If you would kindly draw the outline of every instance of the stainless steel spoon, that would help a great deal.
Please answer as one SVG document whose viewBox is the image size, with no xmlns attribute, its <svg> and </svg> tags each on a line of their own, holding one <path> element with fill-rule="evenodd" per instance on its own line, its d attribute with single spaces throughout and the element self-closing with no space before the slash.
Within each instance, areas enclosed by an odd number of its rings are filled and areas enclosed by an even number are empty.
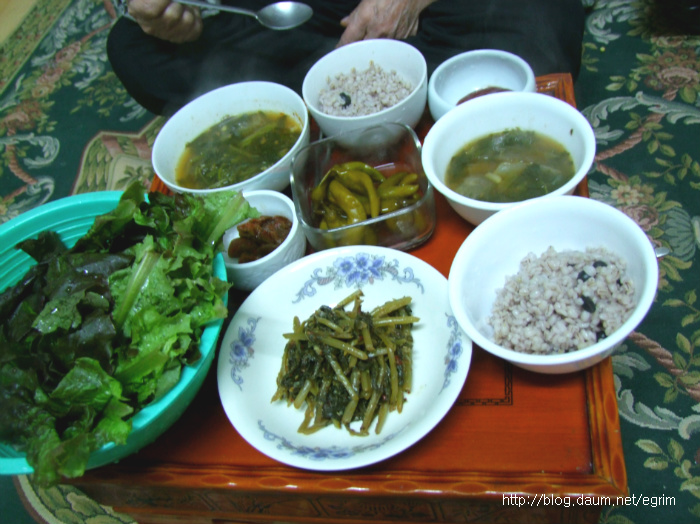
<svg viewBox="0 0 700 524">
<path fill-rule="evenodd" d="M 178 3 L 223 11 L 250 16 L 256 18 L 261 25 L 270 29 L 277 30 L 285 30 L 300 26 L 310 19 L 313 14 L 313 9 L 309 6 L 303 3 L 291 1 L 284 1 L 271 4 L 257 11 L 224 5 L 210 4 L 202 0 L 176 0 Z"/>
<path fill-rule="evenodd" d="M 661 258 L 671 253 L 670 249 L 662 246 L 660 246 L 654 248 L 655 254 L 657 258 Z"/>
</svg>

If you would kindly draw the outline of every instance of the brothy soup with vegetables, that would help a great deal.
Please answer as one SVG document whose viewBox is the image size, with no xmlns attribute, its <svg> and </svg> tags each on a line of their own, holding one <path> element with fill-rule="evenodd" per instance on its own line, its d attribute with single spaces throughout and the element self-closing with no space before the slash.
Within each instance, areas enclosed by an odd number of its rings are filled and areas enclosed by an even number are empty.
<svg viewBox="0 0 700 524">
<path fill-rule="evenodd" d="M 470 198 L 483 201 L 501 203 L 517 202 L 544 195 L 562 186 L 573 177 L 576 171 L 571 154 L 557 141 L 537 132 L 515 128 L 487 135 L 468 143 L 453 156 L 448 165 L 445 181 L 446 185 L 455 191 Z"/>
<path fill-rule="evenodd" d="M 192 189 L 212 189 L 231 185 L 242 182 L 272 166 L 288 153 L 301 135 L 301 125 L 296 119 L 286 113 L 274 111 L 253 111 L 228 117 L 206 130 L 188 144 L 176 167 L 176 182 L 181 186 Z"/>
</svg>

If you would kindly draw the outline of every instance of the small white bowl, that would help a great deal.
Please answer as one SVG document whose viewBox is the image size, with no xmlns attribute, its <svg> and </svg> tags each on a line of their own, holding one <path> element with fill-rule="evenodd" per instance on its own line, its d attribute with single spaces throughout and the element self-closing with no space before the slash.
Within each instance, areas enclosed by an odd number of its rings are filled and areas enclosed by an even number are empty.
<svg viewBox="0 0 700 524">
<path fill-rule="evenodd" d="M 195 99 L 183 107 L 168 120 L 158 134 L 153 146 L 152 161 L 155 172 L 167 187 L 174 192 L 204 193 L 232 189 L 238 191 L 264 189 L 282 191 L 289 186 L 291 161 L 296 151 L 309 143 L 310 133 L 310 123 L 308 113 L 304 102 L 298 94 L 285 86 L 270 82 L 252 81 L 233 84 L 213 90 Z M 178 162 L 188 143 L 205 131 L 227 117 L 258 110 L 283 112 L 296 119 L 301 127 L 301 133 L 294 146 L 276 163 L 264 171 L 242 182 L 223 187 L 211 189 L 193 189 L 180 186 L 176 181 L 175 175 Z"/>
<path fill-rule="evenodd" d="M 331 136 L 356 129 L 389 122 L 402 123 L 414 128 L 424 112 L 427 99 L 427 65 L 424 57 L 416 48 L 402 41 L 387 39 L 371 39 L 357 42 L 340 47 L 327 54 L 314 64 L 307 73 L 302 86 L 302 95 L 312 116 L 325 136 Z M 331 115 L 321 112 L 319 105 L 320 92 L 328 85 L 328 81 L 340 74 L 349 74 L 353 68 L 359 71 L 366 70 L 372 62 L 386 72 L 394 71 L 412 84 L 413 90 L 406 98 L 393 106 L 369 115 L 349 117 Z"/>
<path fill-rule="evenodd" d="M 292 227 L 286 239 L 272 252 L 258 260 L 242 263 L 228 256 L 228 247 L 231 241 L 239 237 L 237 226 L 230 229 L 224 234 L 223 241 L 225 247 L 223 256 L 228 278 L 234 288 L 249 291 L 254 289 L 270 276 L 283 267 L 303 256 L 306 249 L 306 239 L 297 218 L 292 200 L 280 192 L 269 190 L 255 190 L 242 193 L 244 197 L 252 207 L 256 209 L 262 216 L 284 216 L 292 222 Z"/>
<path fill-rule="evenodd" d="M 497 214 L 482 223 L 467 237 L 454 258 L 449 275 L 450 303 L 457 322 L 472 340 L 483 349 L 520 367 L 540 373 L 567 373 L 587 368 L 609 356 L 643 320 L 654 300 L 658 283 L 658 265 L 652 244 L 643 231 L 631 218 L 613 207 L 595 200 L 576 196 L 558 196 L 524 203 Z M 622 257 L 627 265 L 627 274 L 634 283 L 636 306 L 631 315 L 615 332 L 591 346 L 567 353 L 547 355 L 523 353 L 500 346 L 492 340 L 493 331 L 488 322 L 497 291 L 504 286 L 506 277 L 518 273 L 521 260 L 530 253 L 540 255 L 551 246 L 558 252 L 565 250 L 584 250 L 588 247 L 604 247 Z"/>
<path fill-rule="evenodd" d="M 518 203 L 496 203 L 472 199 L 458 193 L 445 184 L 445 177 L 448 165 L 453 156 L 468 143 L 490 134 L 516 128 L 534 131 L 558 141 L 571 154 L 576 173 L 567 183 L 539 199 L 557 195 L 572 194 L 591 168 L 594 160 L 596 145 L 594 132 L 589 122 L 578 110 L 566 102 L 545 94 L 524 92 L 504 92 L 476 98 L 451 110 L 432 126 L 423 142 L 422 161 L 425 172 L 432 185 L 443 195 L 458 214 L 471 223 L 476 225 L 497 212 L 512 207 Z"/>
<path fill-rule="evenodd" d="M 437 67 L 430 77 L 428 85 L 428 105 L 433 118 L 436 122 L 447 112 L 457 106 L 458 102 L 468 95 L 483 89 L 494 87 L 510 91 L 536 92 L 536 81 L 534 73 L 529 64 L 519 56 L 505 51 L 487 49 L 464 52 L 448 59 Z"/>
</svg>

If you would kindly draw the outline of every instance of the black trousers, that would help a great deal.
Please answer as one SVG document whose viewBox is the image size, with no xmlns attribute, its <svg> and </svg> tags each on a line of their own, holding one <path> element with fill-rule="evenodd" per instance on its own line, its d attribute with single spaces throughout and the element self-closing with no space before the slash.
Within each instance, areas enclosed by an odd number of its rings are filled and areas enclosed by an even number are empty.
<svg viewBox="0 0 700 524">
<path fill-rule="evenodd" d="M 134 21 L 121 17 L 112 28 L 107 43 L 108 56 L 114 71 L 132 97 L 148 110 L 156 114 L 169 115 L 197 96 L 220 86 L 247 80 L 266 80 L 280 83 L 300 92 L 304 76 L 314 62 L 334 48 L 343 30 L 339 22 L 358 3 L 353 0 L 305 0 L 314 10 L 314 17 L 301 27 L 287 31 L 271 31 L 260 26 L 253 18 L 224 12 L 205 18 L 203 34 L 197 42 L 183 44 L 171 44 L 146 35 Z M 424 53 L 430 73 L 444 60 L 461 52 L 476 49 L 501 49 L 515 53 L 529 62 L 536 75 L 569 71 L 575 78 L 580 66 L 584 16 L 581 0 L 438 0 L 422 12 L 419 34 L 406 40 Z M 257 9 L 273 1 L 243 0 L 230 3 L 243 7 Z"/>
</svg>

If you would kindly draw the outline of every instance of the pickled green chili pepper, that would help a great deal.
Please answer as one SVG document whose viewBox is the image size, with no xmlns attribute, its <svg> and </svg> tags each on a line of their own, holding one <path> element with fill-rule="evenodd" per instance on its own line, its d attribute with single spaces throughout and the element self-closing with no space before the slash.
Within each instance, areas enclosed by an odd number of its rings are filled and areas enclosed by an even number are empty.
<svg viewBox="0 0 700 524">
<path fill-rule="evenodd" d="M 339 211 L 335 205 L 331 205 L 323 204 L 323 219 L 321 220 L 320 227 L 323 229 L 333 229 L 341 227 L 347 225 L 344 219 Z"/>
<path fill-rule="evenodd" d="M 334 170 L 331 174 L 351 191 L 356 194 L 366 195 L 367 193 L 362 180 L 361 181 L 362 176 L 368 178 L 368 176 L 362 172 L 344 171 L 338 171 Z"/>
<path fill-rule="evenodd" d="M 387 227 L 392 230 L 410 234 L 409 229 L 414 221 L 412 215 L 390 219 L 385 226 L 381 223 L 376 226 L 351 228 L 342 232 L 343 227 L 359 223 L 370 218 L 374 218 L 390 212 L 410 206 L 420 199 L 421 193 L 417 173 L 402 171 L 386 177 L 377 169 L 359 161 L 351 161 L 335 165 L 328 170 L 311 194 L 312 206 L 320 227 L 329 230 L 340 229 L 329 242 L 334 245 L 376 244 L 380 232 L 374 229 Z"/>
<path fill-rule="evenodd" d="M 367 215 L 361 203 L 357 198 L 350 190 L 337 180 L 334 179 L 329 182 L 328 191 L 329 199 L 339 207 L 345 214 L 347 218 L 347 224 L 352 224 L 367 220 Z"/>
<path fill-rule="evenodd" d="M 418 175 L 415 173 L 408 173 L 401 177 L 400 184 L 403 185 L 410 185 L 410 184 L 414 185 L 418 183 Z"/>
<path fill-rule="evenodd" d="M 340 178 L 346 186 L 354 191 L 363 191 L 370 197 L 369 186 L 371 185 L 373 189 L 375 183 L 379 184 L 386 178 L 376 169 L 362 162 L 355 161 L 336 165 L 330 168 L 326 173 L 321 181 L 312 192 L 312 200 L 319 201 L 324 200 L 329 182 L 335 177 Z M 365 177 L 370 177 L 370 185 L 365 181 Z"/>
<path fill-rule="evenodd" d="M 413 182 L 417 182 L 417 174 L 413 173 L 398 173 L 385 179 L 377 188 L 377 192 L 380 198 L 393 198 L 410 196 L 418 191 L 419 186 Z"/>
<path fill-rule="evenodd" d="M 415 195 L 409 198 L 398 197 L 382 198 L 380 201 L 381 214 L 386 214 L 396 210 L 404 208 L 414 204 L 417 200 Z"/>
<path fill-rule="evenodd" d="M 364 194 L 355 194 L 358 199 L 362 204 L 365 211 L 368 216 L 371 216 L 371 212 L 369 200 Z M 381 211 L 381 206 L 380 208 L 380 213 Z"/>
<path fill-rule="evenodd" d="M 380 195 L 385 192 L 390 188 L 392 188 L 400 184 L 402 180 L 408 173 L 400 172 L 386 178 L 377 186 L 377 191 Z"/>
<path fill-rule="evenodd" d="M 338 177 L 343 184 L 348 188 L 357 193 L 363 194 L 367 197 L 369 205 L 369 210 L 368 214 L 373 218 L 379 215 L 380 209 L 379 196 L 372 180 L 366 172 L 357 170 L 338 172 Z"/>
<path fill-rule="evenodd" d="M 349 171 L 353 170 L 358 171 L 364 172 L 370 176 L 374 182 L 378 184 L 385 180 L 385 176 L 381 172 L 375 168 L 363 162 L 359 161 L 349 161 L 334 167 L 338 172 Z"/>
<path fill-rule="evenodd" d="M 367 219 L 367 215 L 362 204 L 352 192 L 336 179 L 332 179 L 328 185 L 328 200 L 332 206 L 337 206 L 341 213 L 337 216 L 342 217 L 337 223 L 327 221 L 329 229 L 333 229 L 362 222 Z M 358 227 L 349 230 L 342 233 L 337 242 L 341 245 L 356 245 L 364 243 L 365 227 Z M 326 210 L 330 207 L 326 205 Z"/>
<path fill-rule="evenodd" d="M 419 185 L 405 185 L 401 184 L 394 187 L 386 188 L 383 192 L 379 193 L 380 198 L 405 198 L 417 193 L 419 188 Z"/>
<path fill-rule="evenodd" d="M 311 200 L 316 203 L 321 204 L 325 199 L 327 194 L 327 190 L 328 184 L 331 179 L 329 171 L 324 177 L 318 185 L 312 190 L 311 195 Z"/>
</svg>

